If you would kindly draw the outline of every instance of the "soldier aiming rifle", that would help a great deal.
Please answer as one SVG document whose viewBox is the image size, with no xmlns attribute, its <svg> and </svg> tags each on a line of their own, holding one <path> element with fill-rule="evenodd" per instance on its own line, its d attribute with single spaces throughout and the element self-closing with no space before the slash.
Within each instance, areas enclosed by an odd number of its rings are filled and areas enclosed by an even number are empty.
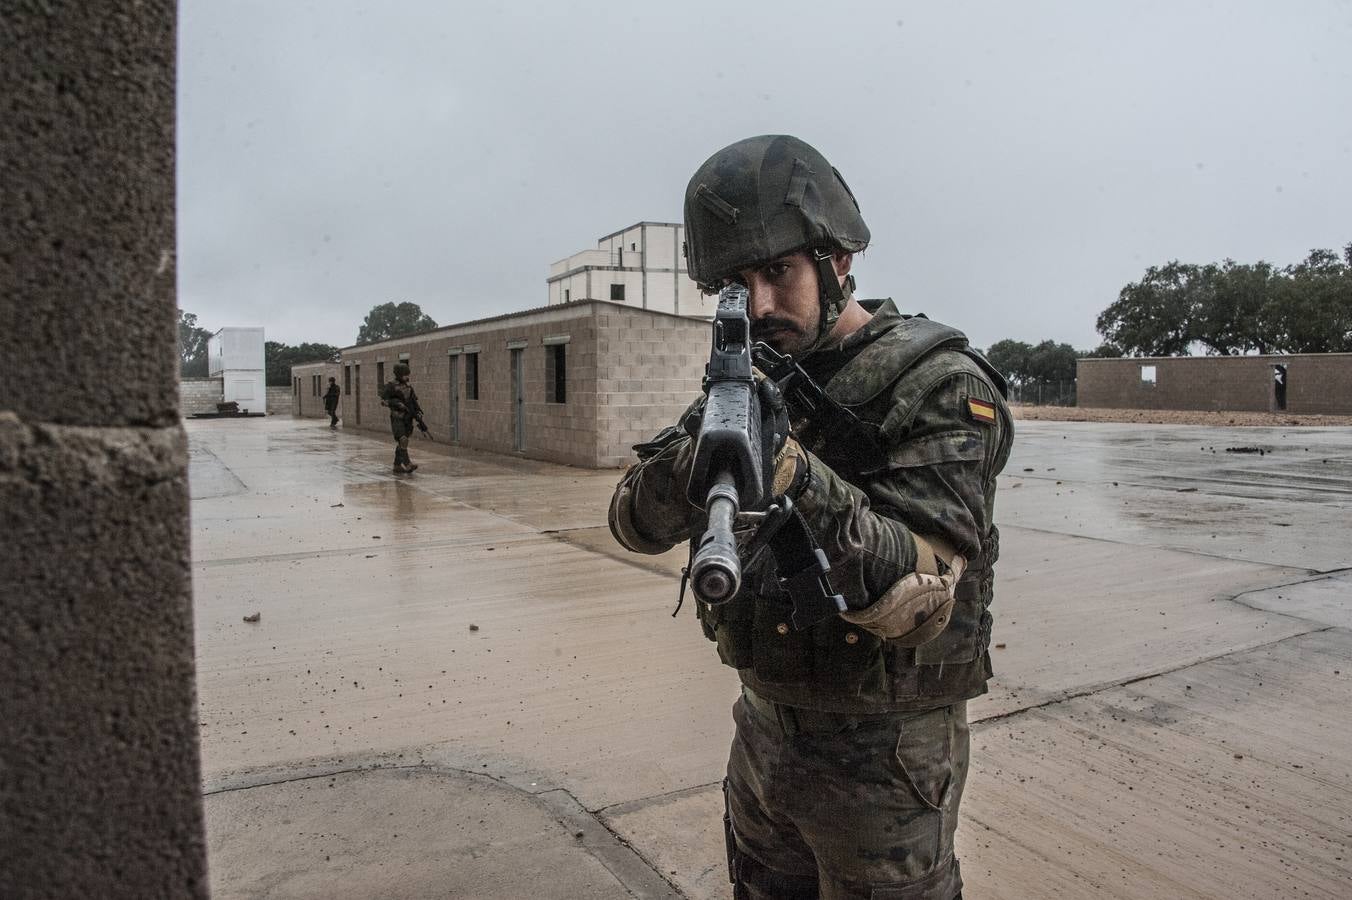
<svg viewBox="0 0 1352 900">
<path fill-rule="evenodd" d="M 609 515 L 612 533 L 628 550 L 656 554 L 691 539 L 690 577 L 702 630 L 742 681 L 725 787 L 729 873 L 737 900 L 892 898 L 954 900 L 963 888 L 952 841 L 968 766 L 967 700 L 984 692 L 990 676 L 991 604 L 999 535 L 992 518 L 997 476 L 1008 459 L 1013 431 L 1002 378 L 957 330 L 922 317 L 902 315 L 892 301 L 862 301 L 853 296 L 852 258 L 871 241 L 857 202 L 841 176 L 818 151 L 795 137 L 768 135 L 743 140 L 716 153 L 691 177 L 685 199 L 686 254 L 690 276 L 708 292 L 722 292 L 704 398 L 675 426 L 635 449 L 639 457 L 615 489 Z"/>
</svg>

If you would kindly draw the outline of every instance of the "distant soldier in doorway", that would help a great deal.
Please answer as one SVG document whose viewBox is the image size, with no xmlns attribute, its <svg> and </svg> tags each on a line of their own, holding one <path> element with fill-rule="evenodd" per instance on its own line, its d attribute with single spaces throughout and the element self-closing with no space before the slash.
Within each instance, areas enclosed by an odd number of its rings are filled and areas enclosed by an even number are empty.
<svg viewBox="0 0 1352 900">
<path fill-rule="evenodd" d="M 340 400 L 340 390 L 336 382 L 336 377 L 330 377 L 327 389 L 324 398 L 324 407 L 331 419 L 330 428 L 335 430 L 338 422 L 337 410 Z"/>
<path fill-rule="evenodd" d="M 410 383 L 410 367 L 401 361 L 393 367 L 394 380 L 383 385 L 380 390 L 381 403 L 390 409 L 391 427 L 396 446 L 393 470 L 394 474 L 410 474 L 419 467 L 411 462 L 407 448 L 415 422 L 419 430 L 427 435 L 428 429 L 423 419 L 423 412 L 418 402 L 416 393 Z"/>
</svg>

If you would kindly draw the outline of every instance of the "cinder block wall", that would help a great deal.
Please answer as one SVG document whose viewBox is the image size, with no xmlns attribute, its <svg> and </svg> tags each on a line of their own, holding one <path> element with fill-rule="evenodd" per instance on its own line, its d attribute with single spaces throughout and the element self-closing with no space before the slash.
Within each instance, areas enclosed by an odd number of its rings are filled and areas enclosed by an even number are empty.
<svg viewBox="0 0 1352 900">
<path fill-rule="evenodd" d="M 1352 414 L 1352 354 L 1300 354 L 1255 356 L 1082 359 L 1077 364 L 1078 406 L 1089 407 L 1195 410 L 1275 411 L 1273 365 L 1287 366 L 1287 412 L 1294 414 Z M 1155 367 L 1154 385 L 1141 380 L 1142 366 Z"/>
<path fill-rule="evenodd" d="M 286 411 L 301 417 L 316 418 L 329 418 L 323 407 L 323 397 L 330 377 L 337 378 L 341 389 L 342 383 L 342 371 L 338 364 L 321 362 L 292 366 L 292 386 L 281 390 L 285 390 L 284 403 L 278 411 Z M 340 393 L 339 417 L 344 417 L 345 399 Z M 319 379 L 317 387 L 314 380 L 317 375 Z"/>
<path fill-rule="evenodd" d="M 266 411 L 269 415 L 282 414 L 291 414 L 293 405 L 292 390 L 290 386 L 269 385 L 265 387 L 266 399 Z"/>
<path fill-rule="evenodd" d="M 217 411 L 216 406 L 221 400 L 223 391 L 222 378 L 218 377 L 197 377 L 181 379 L 179 385 L 179 405 L 181 417 L 187 418 L 197 413 L 213 413 Z M 266 413 L 271 414 L 290 414 L 293 410 L 293 394 L 291 386 L 266 386 Z"/>
<path fill-rule="evenodd" d="M 1315 413 L 1352 415 L 1352 354 L 1310 354 L 1289 357 L 1287 384 L 1287 411 L 1299 413 Z"/>
<path fill-rule="evenodd" d="M 179 385 L 179 405 L 181 417 L 187 418 L 196 413 L 216 413 L 216 405 L 221 401 L 223 388 L 221 377 L 194 377 L 181 379 Z"/>
<path fill-rule="evenodd" d="M 598 467 L 620 467 L 634 460 L 632 445 L 647 440 L 675 421 L 698 395 L 710 350 L 712 324 L 706 321 L 625 311 L 618 308 L 597 315 Z"/>
<path fill-rule="evenodd" d="M 195 701 L 185 438 L 179 421 L 174 258 L 175 3 L 164 0 L 108 8 L 67 0 L 6 4 L 0 89 L 0 362 L 0 567 L 5 579 L 0 641 L 0 897 L 205 897 L 208 893 Z M 60 372 L 34 391 L 30 372 Z"/>
</svg>

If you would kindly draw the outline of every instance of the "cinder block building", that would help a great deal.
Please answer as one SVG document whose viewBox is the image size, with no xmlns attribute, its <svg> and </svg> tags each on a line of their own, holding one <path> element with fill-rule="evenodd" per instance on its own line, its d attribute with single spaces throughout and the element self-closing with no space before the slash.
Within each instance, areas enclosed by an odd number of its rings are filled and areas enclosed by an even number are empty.
<svg viewBox="0 0 1352 900">
<path fill-rule="evenodd" d="M 1077 402 L 1080 407 L 1288 412 L 1295 414 L 1352 414 L 1352 353 L 1099 359 L 1080 359 L 1077 364 Z"/>
<path fill-rule="evenodd" d="M 595 299 L 550 306 L 434 329 L 423 333 L 342 349 L 340 364 L 320 362 L 292 367 L 293 397 L 297 416 L 324 417 L 322 397 L 329 376 L 337 377 L 342 392 L 340 413 L 344 427 L 389 434 L 389 411 L 380 405 L 378 386 L 392 379 L 395 363 L 407 362 L 433 438 L 451 444 L 588 467 L 619 467 L 632 459 L 631 445 L 647 439 L 678 417 L 699 392 L 711 338 L 710 322 Z"/>
<path fill-rule="evenodd" d="M 292 383 L 290 391 L 290 413 L 299 416 L 327 416 L 323 406 L 323 396 L 326 391 L 329 377 L 337 378 L 341 388 L 342 368 L 340 364 L 329 361 L 316 361 L 311 363 L 292 365 Z M 339 412 L 342 416 L 343 406 L 341 395 Z"/>
<path fill-rule="evenodd" d="M 553 305 L 596 299 L 677 315 L 712 318 L 717 306 L 717 297 L 705 296 L 689 277 L 683 250 L 684 227 L 681 223 L 640 222 L 598 239 L 597 248 L 582 251 L 552 264 L 547 278 L 548 304 Z"/>
</svg>

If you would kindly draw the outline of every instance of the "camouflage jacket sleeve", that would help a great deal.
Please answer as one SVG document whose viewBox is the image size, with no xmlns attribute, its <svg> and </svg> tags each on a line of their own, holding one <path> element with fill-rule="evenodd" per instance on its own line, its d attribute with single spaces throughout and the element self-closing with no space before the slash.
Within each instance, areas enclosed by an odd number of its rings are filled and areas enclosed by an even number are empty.
<svg viewBox="0 0 1352 900">
<path fill-rule="evenodd" d="M 999 414 L 994 424 L 975 421 L 968 413 L 968 397 L 1003 406 L 990 382 L 973 371 L 959 371 L 939 383 L 919 401 L 915 413 L 900 427 L 889 419 L 882 425 L 887 464 L 879 470 L 847 481 L 816 456 L 809 453 L 810 475 L 796 502 L 826 553 L 833 569 L 832 581 L 852 609 L 861 609 L 876 601 L 893 584 L 916 569 L 917 553 L 914 535 L 940 537 L 970 561 L 980 556 L 990 524 L 987 520 L 995 476 L 1004 463 L 1009 443 Z"/>
<path fill-rule="evenodd" d="M 608 519 L 613 536 L 630 551 L 651 554 L 661 553 L 688 539 L 703 519 L 703 510 L 687 501 L 685 491 L 693 445 L 692 439 L 683 433 L 665 432 L 649 445 L 653 450 L 628 469 L 613 493 Z M 669 436 L 663 443 L 663 435 Z"/>
</svg>

